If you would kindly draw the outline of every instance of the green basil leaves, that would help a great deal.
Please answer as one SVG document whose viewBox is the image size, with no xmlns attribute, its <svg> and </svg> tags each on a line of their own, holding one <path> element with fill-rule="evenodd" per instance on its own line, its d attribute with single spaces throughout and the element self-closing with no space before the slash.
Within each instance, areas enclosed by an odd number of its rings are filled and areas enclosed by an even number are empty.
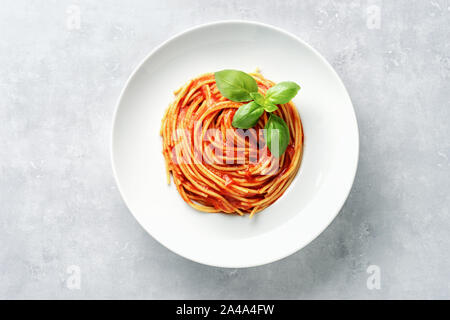
<svg viewBox="0 0 450 320">
<path fill-rule="evenodd" d="M 271 114 L 267 123 L 265 127 L 266 131 L 265 132 L 265 137 L 267 145 L 272 154 L 276 157 L 281 156 L 285 151 L 289 143 L 290 139 L 289 130 L 287 125 L 283 119 L 273 114 Z"/>
<path fill-rule="evenodd" d="M 264 105 L 264 97 L 261 93 L 257 92 L 253 92 L 251 93 L 250 94 L 250 95 L 255 102 L 262 106 Z"/>
<path fill-rule="evenodd" d="M 281 82 L 276 85 L 270 88 L 266 93 L 265 100 L 273 104 L 283 104 L 287 103 L 295 97 L 300 88 L 296 83 L 292 82 Z"/>
<path fill-rule="evenodd" d="M 250 102 L 239 107 L 233 118 L 232 124 L 235 128 L 248 129 L 256 125 L 260 117 L 265 111 L 271 113 L 278 109 L 277 105 L 287 103 L 296 95 L 300 88 L 295 82 L 281 82 L 267 90 L 265 96 L 258 91 L 258 86 L 254 78 L 250 75 L 242 71 L 229 69 L 216 72 L 215 77 L 216 84 L 218 89 L 223 96 L 232 101 L 239 102 Z M 271 114 L 265 128 L 267 145 L 274 156 L 279 157 L 284 153 L 289 143 L 289 130 L 287 125 L 283 119 L 273 114 Z"/>
<path fill-rule="evenodd" d="M 232 101 L 241 102 L 253 100 L 249 93 L 258 92 L 258 87 L 255 79 L 246 73 L 241 71 L 235 70 L 223 70 L 215 73 L 216 85 L 223 96 Z"/>
<path fill-rule="evenodd" d="M 258 121 L 261 115 L 263 114 L 264 110 L 261 106 L 253 101 L 244 105 L 243 105 L 238 109 L 233 118 L 232 124 L 235 128 L 248 129 L 254 126 Z"/>
<path fill-rule="evenodd" d="M 272 112 L 278 109 L 278 107 L 274 104 L 268 101 L 267 100 L 261 93 L 257 92 L 256 93 L 252 93 L 250 94 L 254 101 L 255 102 L 259 105 L 266 111 L 268 112 Z"/>
</svg>

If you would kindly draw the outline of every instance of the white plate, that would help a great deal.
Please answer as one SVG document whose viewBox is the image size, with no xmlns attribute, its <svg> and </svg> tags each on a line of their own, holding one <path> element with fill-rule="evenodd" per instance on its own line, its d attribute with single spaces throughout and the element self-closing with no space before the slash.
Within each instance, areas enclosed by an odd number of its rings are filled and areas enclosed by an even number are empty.
<svg viewBox="0 0 450 320">
<path fill-rule="evenodd" d="M 261 265 L 283 258 L 301 249 L 321 233 L 331 222 L 341 209 L 352 185 L 357 167 L 359 142 L 357 124 L 351 101 L 342 82 L 333 69 L 320 54 L 303 41 L 280 29 L 260 23 L 239 21 L 226 21 L 203 25 L 184 32 L 170 39 L 154 50 L 138 67 L 128 81 L 120 97 L 115 116 L 112 137 L 112 159 L 115 177 L 121 193 L 131 212 L 148 233 L 172 251 L 191 260 L 208 265 L 226 267 L 245 267 Z M 303 161 L 297 177 L 281 198 L 274 204 L 251 219 L 234 215 L 204 213 L 196 211 L 184 203 L 173 184 L 168 186 L 166 182 L 165 167 L 159 130 L 164 111 L 173 98 L 173 91 L 192 78 L 203 73 L 229 68 L 250 72 L 258 67 L 265 77 L 276 82 L 289 80 L 297 82 L 302 88 L 294 100 L 302 119 L 305 137 Z"/>
</svg>

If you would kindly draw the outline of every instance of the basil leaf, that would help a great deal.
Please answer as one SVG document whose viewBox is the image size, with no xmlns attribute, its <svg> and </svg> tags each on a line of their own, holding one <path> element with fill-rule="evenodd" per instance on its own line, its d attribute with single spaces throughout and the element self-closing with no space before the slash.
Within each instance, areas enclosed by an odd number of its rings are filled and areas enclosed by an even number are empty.
<svg viewBox="0 0 450 320">
<path fill-rule="evenodd" d="M 285 151 L 289 143 L 290 136 L 289 135 L 289 130 L 287 125 L 283 119 L 273 114 L 271 114 L 267 123 L 265 127 L 265 136 L 267 145 L 272 154 L 276 157 L 281 156 Z"/>
<path fill-rule="evenodd" d="M 248 129 L 254 126 L 258 121 L 260 117 L 264 111 L 263 107 L 253 101 L 249 103 L 244 105 L 243 105 L 238 109 L 233 118 L 232 125 L 236 128 L 244 129 Z"/>
<path fill-rule="evenodd" d="M 272 103 L 265 101 L 264 107 L 265 111 L 270 112 L 276 111 L 278 108 L 278 106 Z"/>
<path fill-rule="evenodd" d="M 258 92 L 259 93 L 252 93 L 250 94 L 251 96 L 257 104 L 263 107 L 265 111 L 270 112 L 276 111 L 279 108 L 274 104 L 269 102 L 265 99 L 263 95 Z"/>
<path fill-rule="evenodd" d="M 264 101 L 265 101 L 264 97 L 261 93 L 257 92 L 253 92 L 251 93 L 250 94 L 251 98 L 258 104 L 261 106 L 264 106 Z"/>
<path fill-rule="evenodd" d="M 258 87 L 256 82 L 254 78 L 246 73 L 238 70 L 223 70 L 215 73 L 215 79 L 218 89 L 223 96 L 232 101 L 241 102 L 253 100 L 249 93 L 258 92 Z"/>
<path fill-rule="evenodd" d="M 291 99 L 295 97 L 300 88 L 296 83 L 292 82 L 281 82 L 267 90 L 266 95 L 266 101 L 270 102 L 274 104 L 283 104 L 288 103 Z"/>
</svg>

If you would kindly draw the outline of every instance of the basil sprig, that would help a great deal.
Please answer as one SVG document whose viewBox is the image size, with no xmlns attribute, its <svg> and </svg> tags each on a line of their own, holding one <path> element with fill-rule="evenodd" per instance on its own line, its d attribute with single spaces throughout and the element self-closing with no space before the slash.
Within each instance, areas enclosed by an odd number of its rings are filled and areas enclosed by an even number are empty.
<svg viewBox="0 0 450 320">
<path fill-rule="evenodd" d="M 217 87 L 223 96 L 232 101 L 239 102 L 248 102 L 240 107 L 235 114 L 233 118 L 232 124 L 235 128 L 248 129 L 256 125 L 260 117 L 265 111 L 271 113 L 278 109 L 278 104 L 283 104 L 287 103 L 296 95 L 300 88 L 296 83 L 287 81 L 278 83 L 278 84 L 268 89 L 265 96 L 258 92 L 258 87 L 254 78 L 247 73 L 237 70 L 228 69 L 216 72 L 215 79 Z M 269 149 L 275 157 L 279 157 L 284 153 L 289 143 L 289 130 L 287 125 L 283 119 L 273 114 L 271 114 L 265 127 L 266 131 L 266 141 Z"/>
</svg>

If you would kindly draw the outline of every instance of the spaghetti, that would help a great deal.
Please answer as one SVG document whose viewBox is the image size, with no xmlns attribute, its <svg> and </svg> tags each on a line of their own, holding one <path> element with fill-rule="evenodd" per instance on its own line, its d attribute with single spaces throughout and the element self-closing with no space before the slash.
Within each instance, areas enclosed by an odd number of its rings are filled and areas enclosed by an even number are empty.
<svg viewBox="0 0 450 320">
<path fill-rule="evenodd" d="M 234 102 L 222 96 L 217 87 L 213 73 L 207 73 L 191 80 L 175 92 L 175 99 L 169 106 L 162 120 L 161 134 L 163 142 L 163 153 L 166 163 L 167 177 L 169 185 L 172 176 L 176 187 L 183 200 L 194 208 L 204 212 L 220 212 L 252 215 L 268 207 L 281 197 L 293 180 L 299 169 L 302 155 L 303 133 L 301 121 L 295 105 L 291 102 L 282 105 L 273 113 L 285 120 L 290 132 L 289 143 L 285 153 L 278 158 L 272 155 L 265 144 L 263 130 L 268 119 L 267 111 L 261 116 L 254 128 L 244 131 L 233 127 L 232 122 L 235 112 L 244 103 Z M 275 84 L 257 72 L 250 75 L 256 80 L 259 92 L 264 93 Z"/>
</svg>

